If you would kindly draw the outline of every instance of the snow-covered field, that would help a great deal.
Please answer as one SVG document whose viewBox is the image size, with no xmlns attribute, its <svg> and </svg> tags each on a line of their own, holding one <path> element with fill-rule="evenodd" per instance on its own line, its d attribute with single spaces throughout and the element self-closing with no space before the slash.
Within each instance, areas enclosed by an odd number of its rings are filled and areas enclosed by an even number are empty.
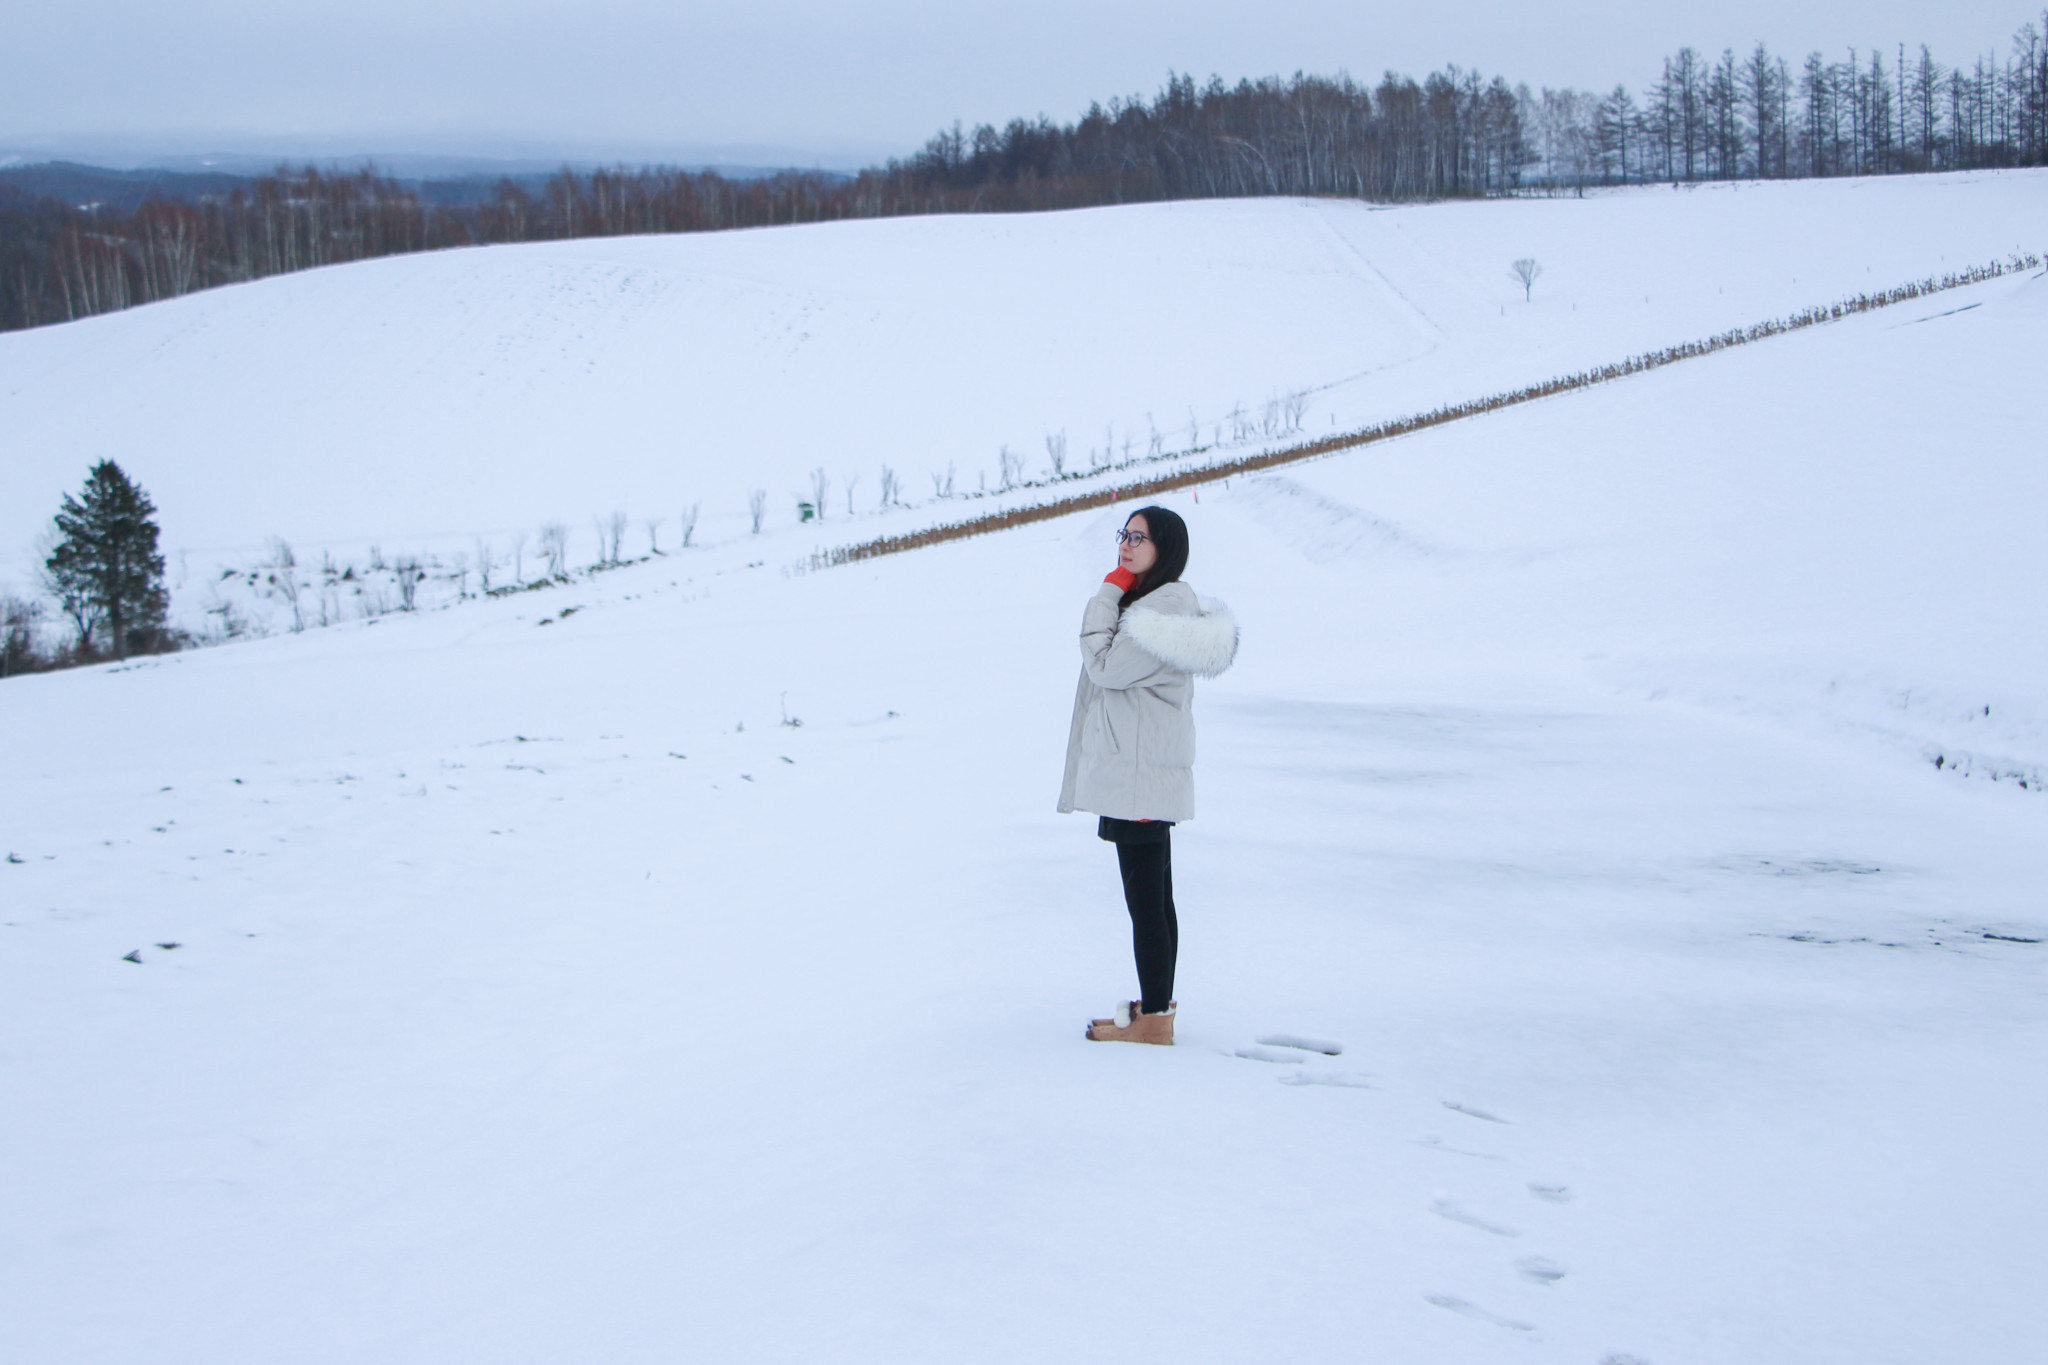
<svg viewBox="0 0 2048 1365">
<path fill-rule="evenodd" d="M 398 604 L 385 565 L 410 554 L 429 563 L 428 602 L 480 588 L 479 561 L 494 560 L 493 584 L 539 576 L 536 530 L 550 520 L 568 527 L 572 566 L 600 557 L 594 520 L 626 513 L 625 553 L 678 547 L 680 513 L 700 503 L 699 544 L 747 535 L 747 494 L 766 492 L 768 527 L 791 530 L 814 469 L 825 471 L 828 542 L 987 510 L 969 496 L 1001 487 L 1006 448 L 1029 479 L 1050 475 L 1046 437 L 1065 435 L 1067 473 L 1196 447 L 1263 442 L 1270 407 L 1298 394 L 1311 436 L 1428 409 L 2022 251 L 2040 251 L 2048 174 L 2024 172 L 1641 190 L 1564 199 L 1375 208 L 1349 201 L 1208 202 L 1027 216 L 953 217 L 462 250 L 307 272 L 36 332 L 0 335 L 0 592 L 28 584 L 50 516 L 97 458 L 116 458 L 157 500 L 179 622 L 196 631 L 286 628 L 290 613 L 257 567 L 275 536 L 295 547 L 307 619 L 354 619 Z M 1545 269 L 1527 303 L 1507 267 L 1524 256 Z M 907 510 L 880 509 L 883 466 L 897 475 Z"/>
<path fill-rule="evenodd" d="M 2048 581 L 2038 359 L 2048 347 L 2048 278 L 2010 278 L 1169 501 L 1191 520 L 1191 581 L 1231 602 L 1246 630 L 1236 670 L 1199 690 L 1201 817 L 1179 831 L 1180 1047 L 1102 1047 L 1080 1029 L 1130 987 L 1114 860 L 1086 820 L 1052 815 L 1083 603 L 1122 508 L 842 569 L 790 574 L 818 528 L 728 526 L 691 556 L 671 555 L 541 592 L 0 685 L 0 1360 L 27 1362 L 1538 1361 L 1599 1365 L 2020 1365 L 2038 1356 L 2048 1178 Z M 1120 277 L 1081 248 L 1088 227 L 1159 243 L 1155 280 L 1104 299 L 1100 332 L 1067 324 L 1014 281 L 983 278 L 970 334 L 1017 345 L 1015 386 L 977 379 L 972 358 L 920 351 L 940 371 L 928 431 L 1123 402 L 1147 382 L 1212 407 L 1341 378 L 1368 351 L 1406 367 L 1328 392 L 1354 422 L 2038 244 L 2048 176 L 1701 190 L 1676 214 L 1582 242 L 1566 224 L 1645 222 L 1672 194 L 1370 213 L 1347 205 L 1215 205 L 956 224 L 857 225 L 846 239 L 895 262 L 974 258 L 999 277 L 1003 234 L 1027 265 Z M 156 435 L 161 463 L 111 450 L 159 497 L 239 545 L 225 510 L 309 519 L 338 541 L 393 534 L 351 516 L 548 516 L 635 493 L 615 441 L 498 482 L 383 503 L 321 482 L 340 448 L 250 482 L 219 429 Z M 137 366 L 147 338 L 199 385 L 205 356 L 281 351 L 296 331 L 288 290 L 370 301 L 417 261 L 272 282 L 1 342 L 10 422 L 45 421 L 20 358 Z M 606 375 L 497 394 L 537 432 L 611 419 L 556 407 L 652 374 L 623 288 L 534 346 L 574 353 Z M 1182 263 L 1233 233 L 1246 317 L 1299 271 L 1257 343 L 1182 338 L 1146 356 L 1154 316 L 1193 308 L 1165 288 Z M 1374 314 L 1349 352 L 1342 292 L 1398 277 L 1413 303 L 1430 273 L 1322 268 L 1289 256 L 1304 236 L 1410 242 L 1438 281 L 1412 336 Z M 479 305 L 422 307 L 382 371 L 355 355 L 358 415 L 424 412 L 407 380 L 494 327 Z M 863 427 L 791 379 L 779 411 L 733 402 L 733 488 L 795 476 L 785 428 Z M 880 310 L 863 409 L 877 426 L 913 411 L 885 347 L 910 347 L 912 309 Z M 1509 237 L 1531 238 L 1558 292 L 1484 332 Z M 1667 270 L 1668 306 L 1625 318 L 1622 279 L 1736 237 L 1724 306 L 1706 269 Z M 550 268 L 661 252 L 765 252 L 773 235 L 538 248 Z M 331 441 L 342 388 L 294 389 L 309 441 Z M 835 302 L 816 349 L 856 362 L 862 315 Z M 453 479 L 420 447 L 364 468 Z M 1260 1047 L 1284 1031 L 1342 1041 L 1342 1056 Z M 1583 281 L 1573 323 L 1568 260 L 1613 264 Z"/>
</svg>

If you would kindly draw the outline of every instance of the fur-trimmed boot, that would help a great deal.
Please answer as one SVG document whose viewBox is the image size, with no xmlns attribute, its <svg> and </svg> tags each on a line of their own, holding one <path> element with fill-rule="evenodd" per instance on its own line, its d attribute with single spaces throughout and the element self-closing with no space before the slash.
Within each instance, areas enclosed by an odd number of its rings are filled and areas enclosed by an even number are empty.
<svg viewBox="0 0 2048 1365">
<path fill-rule="evenodd" d="M 1093 1020 L 1085 1035 L 1092 1041 L 1115 1041 L 1172 1046 L 1174 1039 L 1174 1019 L 1178 1002 L 1171 1002 L 1165 1012 L 1155 1014 L 1142 1012 L 1139 1001 L 1127 1001 L 1119 1005 L 1113 1018 Z"/>
</svg>

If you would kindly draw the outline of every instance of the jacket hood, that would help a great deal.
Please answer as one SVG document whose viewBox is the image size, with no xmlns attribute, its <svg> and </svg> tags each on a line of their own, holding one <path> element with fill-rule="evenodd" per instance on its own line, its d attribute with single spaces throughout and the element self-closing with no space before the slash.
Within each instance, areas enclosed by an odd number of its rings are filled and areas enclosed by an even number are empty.
<svg viewBox="0 0 2048 1365">
<path fill-rule="evenodd" d="M 1120 626 L 1144 650 L 1164 662 L 1199 677 L 1213 677 L 1225 671 L 1233 663 L 1239 640 L 1238 624 L 1227 605 L 1217 599 L 1197 598 L 1197 611 L 1192 614 L 1167 613 L 1149 608 L 1141 600 L 1125 612 Z"/>
</svg>

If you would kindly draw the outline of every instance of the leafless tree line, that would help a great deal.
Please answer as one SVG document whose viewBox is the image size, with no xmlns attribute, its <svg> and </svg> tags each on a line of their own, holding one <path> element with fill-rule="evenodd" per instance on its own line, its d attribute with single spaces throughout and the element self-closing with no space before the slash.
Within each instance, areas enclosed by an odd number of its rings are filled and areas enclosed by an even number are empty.
<svg viewBox="0 0 2048 1365">
<path fill-rule="evenodd" d="M 0 212 L 0 328 L 14 328 L 81 317 L 187 293 L 196 289 L 325 265 L 462 243 L 472 239 L 459 213 L 424 207 L 408 188 L 368 170 L 352 175 L 327 175 L 311 167 L 255 179 L 248 189 L 205 201 L 148 200 L 129 215 L 67 206 L 46 199 L 27 209 Z"/>
<path fill-rule="evenodd" d="M 1602 383 L 2017 272 L 2039 270 L 2044 262 L 2039 254 L 2017 253 L 2005 259 L 1805 309 L 1793 314 L 1481 398 L 1451 404 L 1336 435 L 1180 468 L 1135 482 L 1104 487 L 858 543 L 816 550 L 798 568 L 812 572 L 1047 520 L 1080 511 L 1140 501 L 1163 493 L 1317 458 Z"/>
<path fill-rule="evenodd" d="M 287 168 L 220 199 L 147 202 L 130 214 L 44 202 L 0 210 L 0 330 L 70 320 L 211 286 L 344 261 L 465 244 L 718 229 L 935 212 L 1034 210 L 1169 199 L 1302 194 L 1402 200 L 1658 181 L 1892 173 L 1935 169 L 2048 164 L 2048 17 L 2020 28 L 2007 54 L 1946 67 L 1928 51 L 1808 56 L 1797 72 L 1759 43 L 1747 58 L 1681 49 L 1639 98 L 1620 85 L 1605 95 L 1522 87 L 1452 66 L 1417 81 L 1391 72 L 1370 87 L 1343 75 L 1205 83 L 1174 73 L 1154 98 L 1116 98 L 1064 126 L 1043 118 L 941 132 L 916 154 L 848 177 L 794 171 L 751 182 L 662 168 L 559 173 L 536 195 L 507 180 L 483 205 L 427 207 L 408 187 L 367 170 L 349 176 Z"/>
<path fill-rule="evenodd" d="M 1533 156 L 1524 181 L 1553 187 L 1747 178 L 1795 178 L 1899 173 L 2048 164 L 2048 12 L 2019 28 L 2004 59 L 1984 53 L 1967 65 L 1944 65 L 1924 43 L 1912 53 L 1901 43 L 1893 55 L 1847 49 L 1838 61 L 1811 52 L 1796 70 L 1759 42 L 1745 58 L 1728 49 L 1712 60 L 1688 46 L 1664 62 L 1660 77 L 1638 98 L 1621 85 L 1602 97 L 1571 90 L 1520 93 Z"/>
<path fill-rule="evenodd" d="M 912 158 L 889 163 L 868 189 L 877 195 L 909 196 L 904 211 L 1043 209 L 1153 200 L 1295 194 L 1339 195 L 1388 200 L 1481 194 L 1514 188 L 1527 158 L 1519 102 L 1506 81 L 1452 66 L 1420 82 L 1390 72 L 1372 89 L 1343 76 L 1246 79 L 1231 87 L 1213 75 L 1206 85 L 1176 73 L 1154 99 L 1114 99 L 1065 127 L 1045 119 L 941 132 Z"/>
</svg>

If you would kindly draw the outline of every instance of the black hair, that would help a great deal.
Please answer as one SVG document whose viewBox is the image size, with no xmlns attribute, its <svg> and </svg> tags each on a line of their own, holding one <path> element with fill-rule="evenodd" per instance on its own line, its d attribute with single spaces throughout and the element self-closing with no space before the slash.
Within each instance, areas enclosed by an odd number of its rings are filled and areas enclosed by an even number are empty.
<svg viewBox="0 0 2048 1365">
<path fill-rule="evenodd" d="M 1120 597 L 1120 609 L 1126 608 L 1167 583 L 1178 581 L 1186 566 L 1189 552 L 1189 539 L 1186 524 L 1177 513 L 1160 506 L 1147 506 L 1132 513 L 1131 517 L 1143 516 L 1147 520 L 1148 534 L 1158 554 L 1153 567 L 1138 577 L 1137 582 Z"/>
</svg>

